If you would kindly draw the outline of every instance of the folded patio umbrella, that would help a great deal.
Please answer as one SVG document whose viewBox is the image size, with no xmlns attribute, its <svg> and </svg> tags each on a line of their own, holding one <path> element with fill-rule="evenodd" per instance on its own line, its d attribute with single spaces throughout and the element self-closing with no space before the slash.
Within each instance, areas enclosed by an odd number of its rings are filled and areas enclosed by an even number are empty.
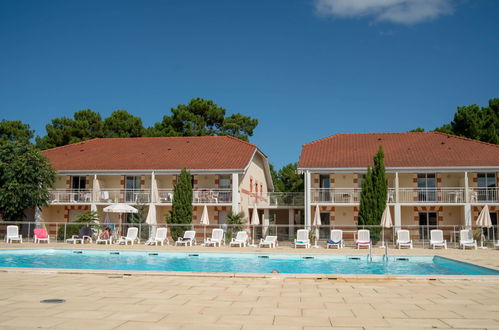
<svg viewBox="0 0 499 330">
<path fill-rule="evenodd" d="M 254 240 L 255 226 L 259 225 L 260 223 L 259 217 L 258 215 L 258 211 L 255 203 L 253 210 L 251 221 L 251 225 L 253 225 L 252 246 L 253 245 L 254 247 Z"/>
<path fill-rule="evenodd" d="M 200 220 L 200 224 L 204 226 L 204 238 L 206 238 L 206 226 L 210 224 L 207 207 L 205 204 L 203 210 L 202 215 Z"/>
<path fill-rule="evenodd" d="M 384 233 L 384 229 L 387 228 L 392 228 L 393 224 L 392 225 L 392 220 L 390 212 L 389 206 L 387 205 L 383 213 L 381 221 L 382 233 L 382 243 L 383 243 L 382 247 L 383 249 L 386 245 L 385 246 Z"/>
<path fill-rule="evenodd" d="M 315 228 L 315 247 L 319 247 L 317 245 L 317 242 L 319 238 L 319 228 L 322 224 L 321 221 L 319 205 L 316 205 L 314 217 L 313 221 L 313 225 Z"/>
<path fill-rule="evenodd" d="M 150 233 L 149 237 L 152 238 L 156 237 L 155 236 L 157 224 L 156 213 L 156 208 L 154 204 L 150 203 L 148 212 L 147 217 L 145 222 L 149 225 Z"/>
<path fill-rule="evenodd" d="M 481 244 L 480 248 L 484 249 L 483 244 L 483 228 L 491 228 L 493 225 L 491 219 L 488 205 L 485 205 L 481 212 L 480 213 L 475 224 L 481 228 Z"/>
</svg>

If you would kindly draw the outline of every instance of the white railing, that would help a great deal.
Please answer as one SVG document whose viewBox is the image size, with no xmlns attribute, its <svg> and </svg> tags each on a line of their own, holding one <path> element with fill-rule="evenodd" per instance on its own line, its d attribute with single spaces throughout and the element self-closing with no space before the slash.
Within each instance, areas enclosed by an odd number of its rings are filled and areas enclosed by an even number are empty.
<svg viewBox="0 0 499 330">
<path fill-rule="evenodd" d="M 360 200 L 360 188 L 311 188 L 311 202 L 314 203 L 358 203 Z"/>
<path fill-rule="evenodd" d="M 228 204 L 232 202 L 232 190 L 228 189 L 210 189 L 197 189 L 193 190 L 193 204 Z"/>
<path fill-rule="evenodd" d="M 142 204 L 149 203 L 151 199 L 151 189 L 102 189 L 96 194 L 96 198 L 94 202 L 99 203 L 117 203 L 121 202 L 135 204 Z"/>
<path fill-rule="evenodd" d="M 158 203 L 167 204 L 172 203 L 173 199 L 173 189 L 158 189 L 158 196 L 159 198 Z"/>
<path fill-rule="evenodd" d="M 92 191 L 84 189 L 85 190 L 77 189 L 58 189 L 49 191 L 49 203 L 55 204 L 62 203 L 90 203 L 92 200 Z"/>
<path fill-rule="evenodd" d="M 498 187 L 488 188 L 480 188 L 476 187 L 478 188 L 471 188 L 469 192 L 469 199 L 471 203 L 478 203 L 495 202 L 495 203 L 499 202 L 499 189 Z"/>
<path fill-rule="evenodd" d="M 249 205 L 252 206 L 256 203 L 257 207 L 262 207 L 266 206 L 279 207 L 302 206 L 304 205 L 304 193 L 300 192 L 271 192 L 267 193 L 257 194 L 249 197 Z"/>
<path fill-rule="evenodd" d="M 444 188 L 399 188 L 398 193 L 399 198 L 398 202 L 401 203 L 464 203 L 464 188 L 456 187 L 446 187 Z"/>
</svg>

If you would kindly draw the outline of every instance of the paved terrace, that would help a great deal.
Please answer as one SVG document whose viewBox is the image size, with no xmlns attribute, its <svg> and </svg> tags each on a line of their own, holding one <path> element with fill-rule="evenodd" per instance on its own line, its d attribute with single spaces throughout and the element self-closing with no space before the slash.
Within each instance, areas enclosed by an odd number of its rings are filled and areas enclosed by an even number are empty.
<svg viewBox="0 0 499 330">
<path fill-rule="evenodd" d="M 370 279 L 365 278 L 335 279 L 299 279 L 276 276 L 271 278 L 251 277 L 246 278 L 189 276 L 157 276 L 137 275 L 116 277 L 108 274 L 63 274 L 48 270 L 40 271 L 27 270 L 0 272 L 0 329 L 34 328 L 153 329 L 321 329 L 332 327 L 342 329 L 372 329 L 376 328 L 409 329 L 455 328 L 460 329 L 499 329 L 499 279 L 445 280 Z M 499 251 L 491 250 L 464 251 L 453 249 L 442 251 L 419 249 L 398 251 L 390 248 L 389 253 L 404 255 L 430 255 L 437 254 L 499 269 Z M 252 248 L 241 249 L 193 247 L 189 248 L 130 246 L 126 247 L 113 245 L 111 249 L 209 251 L 303 253 L 288 247 L 281 247 L 272 251 Z M 346 248 L 341 250 L 310 249 L 306 253 L 358 254 L 356 249 Z M 53 305 L 41 304 L 40 299 L 63 298 L 65 303 Z M 76 246 L 65 244 L 50 244 L 49 247 L 72 248 Z M 107 248 L 93 244 L 75 248 Z M 0 244 L 0 248 L 20 247 L 16 245 Z M 27 248 L 36 246 L 29 243 L 21 246 Z M 383 249 L 374 249 L 375 254 L 381 254 Z"/>
</svg>

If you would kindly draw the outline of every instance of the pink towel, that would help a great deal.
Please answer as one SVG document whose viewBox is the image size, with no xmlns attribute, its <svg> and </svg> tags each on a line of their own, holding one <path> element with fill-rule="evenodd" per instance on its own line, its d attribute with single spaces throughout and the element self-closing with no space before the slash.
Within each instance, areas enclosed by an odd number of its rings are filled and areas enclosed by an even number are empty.
<svg viewBox="0 0 499 330">
<path fill-rule="evenodd" d="M 46 229 L 38 228 L 39 229 L 34 229 L 34 234 L 39 238 L 47 238 L 47 234 Z"/>
</svg>

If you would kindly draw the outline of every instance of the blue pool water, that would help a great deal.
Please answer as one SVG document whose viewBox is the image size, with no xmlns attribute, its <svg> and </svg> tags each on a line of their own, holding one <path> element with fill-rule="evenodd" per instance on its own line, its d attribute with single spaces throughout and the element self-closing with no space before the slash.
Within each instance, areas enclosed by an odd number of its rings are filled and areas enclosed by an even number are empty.
<svg viewBox="0 0 499 330">
<path fill-rule="evenodd" d="M 0 250 L 0 267 L 52 268 L 71 269 L 89 269 L 159 271 L 222 272 L 241 273 L 271 273 L 274 269 L 281 273 L 325 274 L 383 274 L 406 275 L 499 275 L 499 271 L 440 257 L 407 257 L 393 256 L 385 260 L 381 257 L 373 257 L 371 262 L 364 256 L 312 255 L 236 253 L 157 252 L 144 251 L 71 250 L 67 249 L 19 249 L 17 250 Z"/>
</svg>

